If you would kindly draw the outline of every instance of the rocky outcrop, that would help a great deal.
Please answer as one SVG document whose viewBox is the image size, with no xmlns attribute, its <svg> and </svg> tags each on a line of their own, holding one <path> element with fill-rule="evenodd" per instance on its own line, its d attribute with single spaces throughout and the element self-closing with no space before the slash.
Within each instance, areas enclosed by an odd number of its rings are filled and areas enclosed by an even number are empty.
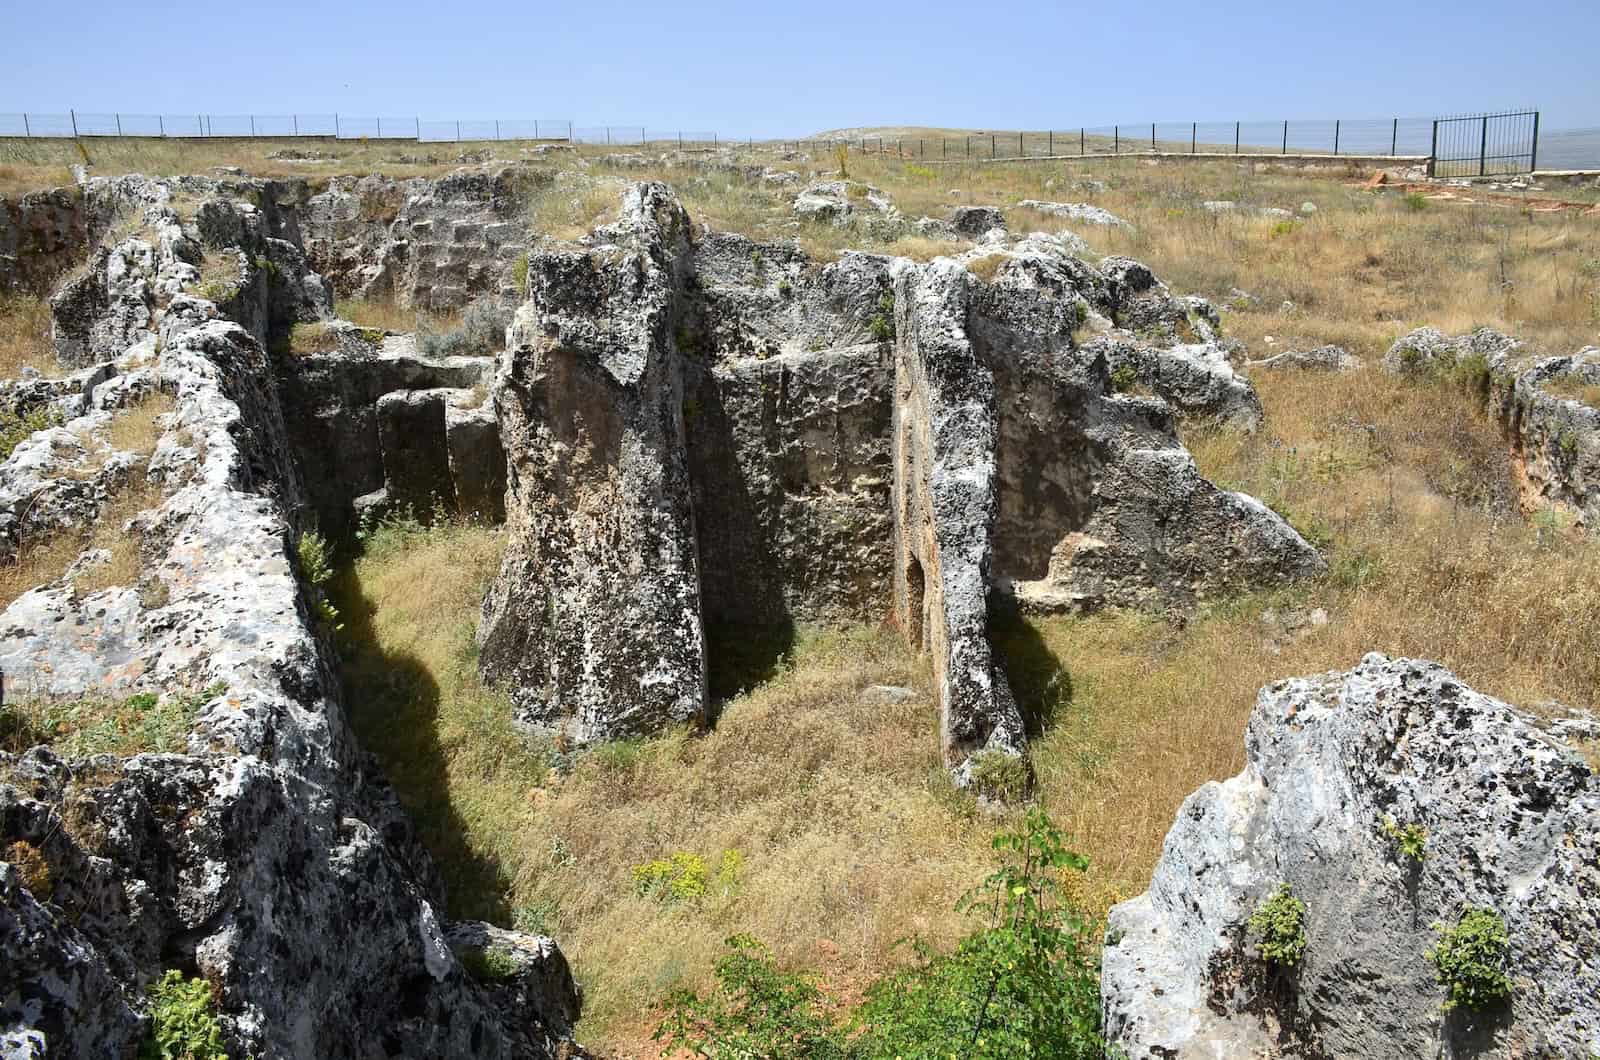
<svg viewBox="0 0 1600 1060">
<path fill-rule="evenodd" d="M 1006 226 L 1003 214 L 999 208 L 991 206 L 962 206 L 956 208 L 950 215 L 949 224 L 956 234 L 970 238 L 980 237 L 995 229 L 1004 230 Z"/>
<path fill-rule="evenodd" d="M 128 525 L 142 558 L 138 582 L 81 593 L 66 579 L 26 591 L 0 614 L 0 660 L 9 704 L 119 701 L 148 692 L 176 723 L 168 753 L 67 759 L 42 745 L 0 761 L 0 1036 L 8 1055 L 132 1056 L 148 1032 L 146 987 L 169 968 L 208 981 L 230 1053 L 266 1057 L 405 1055 L 551 1057 L 568 1037 L 580 995 L 550 940 L 498 938 L 488 926 L 444 921 L 442 887 L 392 795 L 354 743 L 311 600 L 296 577 L 295 540 L 308 520 L 271 363 L 258 338 L 205 299 L 178 294 L 150 302 L 152 334 L 116 362 L 50 399 L 76 405 L 75 436 L 88 439 L 140 393 L 156 388 L 173 398 L 154 451 L 141 469 L 160 497 Z M 34 524 L 20 501 L 82 473 L 76 458 L 48 430 L 23 443 L 0 468 L 0 495 L 12 532 L 44 535 L 56 527 Z M 505 944 L 520 971 L 505 984 L 480 984 L 452 949 L 452 940 L 480 935 Z M 55 506 L 74 520 L 92 519 L 105 498 L 90 489 L 83 507 Z M 272 317 L 294 307 L 267 294 L 264 303 L 268 332 L 292 322 Z"/>
<path fill-rule="evenodd" d="M 1582 1056 L 1594 1049 L 1600 1033 L 1600 930 L 1592 897 L 1600 886 L 1600 782 L 1578 753 L 1515 708 L 1472 690 L 1435 664 L 1372 654 L 1351 671 L 1282 681 L 1262 689 L 1248 726 L 1245 771 L 1223 783 L 1209 783 L 1186 799 L 1166 842 L 1148 892 L 1111 910 L 1102 974 L 1107 1037 L 1133 1060 L 1242 1056 Z M 1427 954 L 1467 908 L 1488 909 L 1505 922 L 1511 997 L 1480 1010 L 1442 1007 L 1446 996 Z M 1302 960 L 1276 971 L 1259 956 L 1246 923 L 1257 906 L 1283 883 L 1304 904 Z M 1420 861 L 1403 853 L 1395 836 L 1408 827 L 1425 836 Z"/>
<path fill-rule="evenodd" d="M 663 184 L 630 185 L 617 223 L 597 233 L 598 247 L 535 254 L 528 265 L 529 301 L 517 314 L 495 396 L 508 463 L 507 523 L 512 539 L 500 574 L 485 600 L 479 638 L 485 679 L 506 684 L 525 724 L 564 732 L 577 742 L 633 735 L 705 717 L 706 680 L 699 569 L 683 428 L 683 377 L 675 307 L 689 263 L 689 218 Z"/>
<path fill-rule="evenodd" d="M 1421 327 L 1397 340 L 1384 355 L 1383 366 L 1388 371 L 1404 374 L 1431 374 L 1450 370 L 1470 359 L 1477 361 L 1483 370 L 1494 370 L 1504 364 L 1522 345 L 1515 339 L 1488 327 L 1480 328 L 1468 334 L 1450 337 L 1431 327 Z"/>
<path fill-rule="evenodd" d="M 532 191 L 554 178 L 550 171 L 520 164 L 467 168 L 442 178 L 399 181 L 378 175 L 332 178 L 325 189 L 307 200 L 298 218 L 310 264 L 338 290 L 356 297 L 392 297 L 399 305 L 434 310 L 458 308 L 485 294 L 510 299 L 522 297 L 516 265 L 528 249 L 531 237 L 526 210 Z"/>
<path fill-rule="evenodd" d="M 1247 379 L 1234 370 L 1226 350 L 1212 342 L 1158 346 L 1126 336 L 1110 335 L 1088 341 L 1084 347 L 1105 357 L 1115 385 L 1128 389 L 1141 385 L 1174 407 L 1181 415 L 1198 422 L 1253 432 L 1264 422 L 1264 410 L 1258 394 Z"/>
<path fill-rule="evenodd" d="M 997 400 L 994 375 L 969 336 L 970 274 L 956 261 L 942 259 L 920 269 L 902 263 L 895 273 L 897 330 L 894 413 L 895 619 L 913 647 L 929 654 L 940 703 L 941 741 L 948 764 L 960 768 L 981 749 L 1020 753 L 1024 737 L 1021 715 L 988 637 L 988 604 L 994 531 L 998 508 L 997 454 Z"/>
<path fill-rule="evenodd" d="M 1600 348 L 1588 347 L 1571 356 L 1544 358 L 1520 370 L 1507 368 L 1492 374 L 1489 398 L 1490 407 L 1497 415 L 1509 444 L 1523 509 L 1529 513 L 1552 510 L 1565 514 L 1577 525 L 1591 531 L 1600 526 L 1600 406 Z"/>
<path fill-rule="evenodd" d="M 1330 344 L 1308 350 L 1286 351 L 1263 359 L 1245 362 L 1247 367 L 1332 371 L 1339 372 L 1350 371 L 1360 367 L 1361 361 L 1339 346 Z"/>
<path fill-rule="evenodd" d="M 406 514 L 427 520 L 436 509 L 494 523 L 504 518 L 505 460 L 488 392 L 494 358 L 471 356 L 431 358 L 419 354 L 412 335 L 390 335 L 335 322 L 328 327 L 334 350 L 280 357 L 277 366 L 289 435 L 315 522 L 325 534 L 339 539 L 367 518 Z"/>
<path fill-rule="evenodd" d="M 814 181 L 794 198 L 793 210 L 799 220 L 841 226 L 859 223 L 882 225 L 897 225 L 901 219 L 900 213 L 887 194 L 875 187 L 846 179 Z"/>
<path fill-rule="evenodd" d="M 750 642 L 762 628 L 781 635 L 800 621 L 893 614 L 907 637 L 932 660 L 946 757 L 959 778 L 978 749 L 1020 750 L 1021 716 L 988 644 L 987 615 L 993 593 L 1045 610 L 1126 603 L 1186 607 L 1203 596 L 1317 573 L 1323 561 L 1285 522 L 1259 504 L 1204 483 L 1176 439 L 1171 407 L 1158 399 L 1117 396 L 1104 349 L 1077 339 L 1085 327 L 1122 336 L 1121 321 L 1138 322 L 1155 341 L 1174 342 L 1181 326 L 1214 327 L 1204 304 L 1171 297 L 1143 267 L 1122 258 L 1099 270 L 1074 255 L 1080 244 L 1066 236 L 995 237 L 964 256 L 922 264 L 851 252 L 820 268 L 796 249 L 717 233 L 680 238 L 681 211 L 661 187 L 630 190 L 622 219 L 577 245 L 542 248 L 530 257 L 530 302 L 520 311 L 494 392 L 508 459 L 510 552 L 484 607 L 482 673 L 510 689 L 525 722 L 587 740 L 698 718 L 697 676 L 714 662 L 720 630 Z M 627 644 L 612 639 L 614 629 L 642 630 Z M 634 464 L 635 447 L 650 449 L 648 465 Z"/>
<path fill-rule="evenodd" d="M 319 276 L 309 271 L 296 244 L 277 235 L 270 211 L 232 197 L 215 183 L 147 181 L 138 191 L 145 201 L 134 234 L 97 249 L 85 269 L 68 279 L 51 299 L 53 341 L 62 365 L 80 367 L 120 357 L 131 345 L 154 338 L 158 318 L 172 300 L 183 294 L 197 295 L 216 305 L 220 313 L 244 325 L 263 346 L 272 344 L 297 320 L 315 320 L 331 314 L 331 296 Z M 190 221 L 181 216 L 173 204 L 177 195 L 207 197 Z M 280 322 L 280 334 L 268 334 L 272 321 Z M 263 199 L 263 188 L 250 188 L 259 202 Z"/>
<path fill-rule="evenodd" d="M 1019 207 L 1077 222 L 1106 227 L 1117 227 L 1132 228 L 1127 222 L 1103 208 L 1086 203 L 1063 203 L 1028 199 L 1017 202 Z"/>
</svg>

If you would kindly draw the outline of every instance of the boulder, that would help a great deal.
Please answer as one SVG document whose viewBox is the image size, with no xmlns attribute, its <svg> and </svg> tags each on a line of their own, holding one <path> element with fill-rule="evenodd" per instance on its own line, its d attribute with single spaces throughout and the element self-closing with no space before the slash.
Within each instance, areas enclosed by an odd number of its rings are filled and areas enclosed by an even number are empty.
<svg viewBox="0 0 1600 1060">
<path fill-rule="evenodd" d="M 1304 351 L 1287 351 L 1264 359 L 1245 362 L 1248 367 L 1283 369 L 1318 370 L 1342 372 L 1360 368 L 1361 362 L 1342 347 L 1330 344 Z"/>
<path fill-rule="evenodd" d="M 1403 374 L 1426 374 L 1450 370 L 1470 358 L 1480 359 L 1485 370 L 1493 370 L 1502 366 L 1522 346 L 1518 340 L 1490 328 L 1480 328 L 1468 334 L 1450 337 L 1431 327 L 1421 327 L 1397 340 L 1385 354 L 1382 363 L 1387 371 Z"/>
<path fill-rule="evenodd" d="M 1102 975 L 1107 1038 L 1132 1060 L 1243 1056 L 1583 1056 L 1594 1050 L 1600 1029 L 1600 920 L 1592 897 L 1600 886 L 1600 782 L 1576 750 L 1511 705 L 1474 691 L 1434 663 L 1371 654 L 1350 671 L 1280 681 L 1261 690 L 1245 736 L 1246 766 L 1237 777 L 1196 790 L 1178 813 L 1147 893 L 1111 909 Z M 1505 922 L 1511 997 L 1480 1008 L 1444 1008 L 1446 996 L 1427 954 L 1468 909 L 1486 909 Z M 1303 957 L 1290 967 L 1272 966 L 1261 957 L 1246 921 L 1284 883 L 1303 904 Z M 1407 828 L 1425 837 L 1420 860 L 1404 853 L 1397 838 Z"/>
<path fill-rule="evenodd" d="M 831 224 L 837 226 L 848 225 L 859 221 L 899 223 L 900 214 L 887 194 L 872 186 L 849 180 L 838 179 L 812 182 L 796 196 L 793 203 L 793 211 L 799 220 Z"/>
<path fill-rule="evenodd" d="M 1116 383 L 1140 384 L 1173 406 L 1184 417 L 1208 424 L 1254 433 L 1264 421 L 1264 408 L 1253 386 L 1233 369 L 1227 351 L 1217 343 L 1208 342 L 1158 347 L 1135 339 L 1109 335 L 1090 340 L 1084 348 L 1104 357 Z"/>
<path fill-rule="evenodd" d="M 992 206 L 963 206 L 955 209 L 950 216 L 950 223 L 956 233 L 969 237 L 978 237 L 994 229 L 1005 229 L 1005 219 L 1000 209 Z"/>
<path fill-rule="evenodd" d="M 1018 202 L 1018 206 L 1065 219 L 1098 226 L 1132 228 L 1127 222 L 1103 208 L 1086 203 L 1063 203 L 1029 199 Z"/>
</svg>

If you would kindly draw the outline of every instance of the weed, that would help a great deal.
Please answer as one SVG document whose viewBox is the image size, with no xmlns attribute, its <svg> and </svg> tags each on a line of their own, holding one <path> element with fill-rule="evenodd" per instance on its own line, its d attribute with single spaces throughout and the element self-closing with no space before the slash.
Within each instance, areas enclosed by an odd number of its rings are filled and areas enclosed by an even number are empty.
<svg viewBox="0 0 1600 1060">
<path fill-rule="evenodd" d="M 513 911 L 513 926 L 517 931 L 537 935 L 548 935 L 553 932 L 560 913 L 558 900 L 553 898 L 539 900 L 518 906 Z"/>
<path fill-rule="evenodd" d="M 49 301 L 15 291 L 14 293 L 0 293 L 0 377 L 15 378 L 21 375 L 24 368 L 31 368 L 47 376 L 58 375 L 61 369 L 55 357 L 52 339 L 52 318 Z"/>
<path fill-rule="evenodd" d="M 1291 967 L 1299 962 L 1308 943 L 1304 931 L 1305 904 L 1293 895 L 1290 885 L 1282 882 L 1271 896 L 1261 903 L 1248 920 L 1248 925 L 1261 959 L 1285 967 Z"/>
<path fill-rule="evenodd" d="M 636 893 L 666 902 L 674 902 L 700 899 L 714 892 L 725 897 L 731 894 L 737 885 L 739 873 L 745 859 L 739 851 L 731 849 L 723 852 L 717 872 L 713 877 L 704 859 L 690 852 L 678 851 L 667 858 L 654 860 L 634 867 L 632 871 Z"/>
<path fill-rule="evenodd" d="M 885 290 L 880 296 L 877 306 L 877 313 L 868 321 L 868 331 L 874 341 L 882 342 L 894 340 L 895 336 L 895 297 L 892 290 Z"/>
<path fill-rule="evenodd" d="M 1462 910 L 1455 925 L 1445 929 L 1437 922 L 1432 927 L 1442 932 L 1436 946 L 1425 955 L 1434 966 L 1438 982 L 1446 989 L 1447 997 L 1443 1006 L 1447 1011 L 1461 1005 L 1478 1011 L 1498 1004 L 1510 996 L 1512 985 L 1505 969 L 1510 950 L 1508 933 L 1504 921 L 1491 909 L 1467 907 Z"/>
<path fill-rule="evenodd" d="M 1416 192 L 1411 192 L 1404 195 L 1402 200 L 1408 211 L 1415 212 L 1420 212 L 1428 208 L 1429 204 L 1428 199 L 1422 193 Z"/>
<path fill-rule="evenodd" d="M 513 282 L 518 292 L 526 297 L 529 266 L 529 256 L 525 251 L 512 262 L 512 276 Z"/>
<path fill-rule="evenodd" d="M 1137 373 L 1132 364 L 1122 363 L 1112 370 L 1109 377 L 1113 392 L 1118 393 L 1127 393 L 1133 390 L 1139 382 Z"/>
<path fill-rule="evenodd" d="M 301 533 L 296 543 L 296 567 L 301 580 L 305 585 L 313 608 L 320 621 L 332 631 L 343 629 L 339 610 L 329 596 L 328 583 L 333 576 L 332 550 L 325 537 L 317 530 L 306 530 Z"/>
<path fill-rule="evenodd" d="M 227 1060 L 221 1035 L 221 1026 L 215 1014 L 213 989 L 203 978 L 187 979 L 179 970 L 169 970 L 149 988 L 151 1029 L 140 1050 L 140 1060 Z"/>
<path fill-rule="evenodd" d="M 1392 816 L 1386 815 L 1379 819 L 1379 828 L 1382 834 L 1394 842 L 1402 856 L 1419 864 L 1426 859 L 1425 849 L 1427 833 L 1425 828 L 1415 822 L 1400 826 Z"/>
<path fill-rule="evenodd" d="M 42 903 L 51 901 L 54 891 L 54 879 L 49 865 L 37 846 L 25 839 L 18 839 L 8 845 L 0 859 L 10 863 L 18 872 L 23 884 L 36 900 Z"/>
<path fill-rule="evenodd" d="M 8 458 L 18 445 L 36 432 L 60 425 L 63 417 L 54 406 L 40 406 L 19 414 L 0 408 L 0 461 Z"/>
<path fill-rule="evenodd" d="M 504 348 L 507 327 L 511 320 L 511 311 L 492 299 L 483 299 L 473 303 L 462 313 L 459 324 L 447 330 L 437 331 L 420 321 L 416 337 L 418 352 L 428 357 L 465 356 L 482 356 Z"/>
<path fill-rule="evenodd" d="M 847 144 L 840 143 L 835 145 L 833 154 L 838 167 L 838 178 L 843 179 L 849 179 L 848 163 L 849 157 L 849 149 Z"/>
<path fill-rule="evenodd" d="M 1005 803 L 1015 803 L 1021 801 L 1027 792 L 1030 781 L 1027 764 L 1020 756 L 998 749 L 985 749 L 974 755 L 971 762 L 971 784 L 977 794 Z"/>
<path fill-rule="evenodd" d="M 520 970 L 520 965 L 512 954 L 503 947 L 490 946 L 479 948 L 469 948 L 460 954 L 460 960 L 467 974 L 476 981 L 483 983 L 495 983 L 508 981 L 516 976 Z"/>
</svg>

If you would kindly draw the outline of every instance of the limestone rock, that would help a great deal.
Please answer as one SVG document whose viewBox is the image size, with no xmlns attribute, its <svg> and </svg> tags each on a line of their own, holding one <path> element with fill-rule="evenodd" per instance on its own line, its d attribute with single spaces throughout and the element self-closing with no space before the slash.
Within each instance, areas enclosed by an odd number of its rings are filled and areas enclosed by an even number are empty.
<svg viewBox="0 0 1600 1060">
<path fill-rule="evenodd" d="M 1509 443 L 1523 509 L 1531 513 L 1551 508 L 1566 514 L 1579 526 L 1593 532 L 1600 524 L 1600 411 L 1585 396 L 1585 388 L 1598 388 L 1588 393 L 1600 393 L 1600 348 L 1588 347 L 1573 355 L 1541 359 L 1520 371 L 1509 366 L 1491 375 L 1489 402 Z"/>
<path fill-rule="evenodd" d="M 1360 360 L 1347 352 L 1344 348 L 1336 345 L 1325 345 L 1310 350 L 1300 351 L 1287 351 L 1264 359 L 1246 362 L 1248 367 L 1283 369 L 1319 370 L 1341 372 L 1350 371 L 1360 367 Z"/>
<path fill-rule="evenodd" d="M 1486 368 L 1492 370 L 1503 365 L 1520 346 L 1518 341 L 1490 328 L 1480 328 L 1469 334 L 1449 338 L 1430 326 L 1415 330 L 1395 342 L 1382 358 L 1385 370 L 1405 374 L 1425 373 L 1450 369 L 1467 357 L 1481 357 Z"/>
<path fill-rule="evenodd" d="M 1085 203 L 1064 203 L 1029 199 L 1018 202 L 1018 206 L 1070 220 L 1098 226 L 1132 228 L 1127 222 L 1104 208 Z"/>
<path fill-rule="evenodd" d="M 1234 370 L 1225 350 L 1215 343 L 1181 344 L 1163 348 L 1132 339 L 1104 336 L 1086 343 L 1084 349 L 1105 357 L 1114 379 L 1120 371 L 1146 387 L 1188 418 L 1250 432 L 1257 430 L 1264 420 L 1264 409 L 1254 387 Z"/>
<path fill-rule="evenodd" d="M 683 433 L 683 383 L 673 319 L 679 272 L 688 266 L 689 219 L 664 184 L 630 185 L 617 223 L 597 233 L 598 247 L 535 253 L 529 261 L 529 303 L 518 312 L 495 395 L 508 467 L 507 515 L 512 544 L 485 602 L 479 634 L 482 670 L 487 680 L 507 683 L 523 723 L 565 731 L 579 742 L 656 731 L 668 724 L 700 721 L 705 711 L 706 683 L 698 556 Z"/>
<path fill-rule="evenodd" d="M 895 273 L 897 314 L 896 393 L 893 429 L 895 470 L 893 503 L 896 520 L 894 616 L 914 647 L 930 654 L 940 707 L 941 739 L 948 765 L 957 766 L 981 749 L 1020 753 L 1024 739 L 1022 717 L 989 639 L 987 614 L 992 542 L 998 506 L 996 466 L 997 430 L 995 380 L 967 335 L 971 273 L 947 258 L 920 269 L 900 266 Z"/>
<path fill-rule="evenodd" d="M 843 179 L 816 181 L 809 185 L 796 196 L 793 205 L 794 213 L 799 220 L 845 225 L 861 221 L 881 221 L 898 223 L 900 216 L 891 199 L 877 187 Z"/>
<path fill-rule="evenodd" d="M 1102 976 L 1107 1036 L 1133 1060 L 1242 1056 L 1582 1056 L 1600 1041 L 1600 929 L 1593 897 L 1600 885 L 1600 784 L 1579 754 L 1515 708 L 1472 690 L 1436 664 L 1371 654 L 1351 671 L 1280 681 L 1263 689 L 1248 723 L 1245 770 L 1227 782 L 1206 784 L 1186 800 L 1169 834 L 1148 892 L 1111 910 Z M 1425 955 L 1440 937 L 1434 923 L 1452 924 L 1467 906 L 1488 908 L 1505 920 L 1510 942 L 1511 1000 L 1482 1012 L 1442 1009 L 1444 994 Z M 1255 907 L 1283 881 L 1305 905 L 1305 955 L 1291 973 L 1274 976 L 1257 956 L 1244 926 Z M 1380 827 L 1383 820 L 1426 829 L 1425 860 L 1410 861 Z"/>
<path fill-rule="evenodd" d="M 955 209 L 950 216 L 950 224 L 956 233 L 969 237 L 978 237 L 994 229 L 1005 230 L 1005 219 L 1000 209 L 992 206 L 963 206 Z"/>
</svg>

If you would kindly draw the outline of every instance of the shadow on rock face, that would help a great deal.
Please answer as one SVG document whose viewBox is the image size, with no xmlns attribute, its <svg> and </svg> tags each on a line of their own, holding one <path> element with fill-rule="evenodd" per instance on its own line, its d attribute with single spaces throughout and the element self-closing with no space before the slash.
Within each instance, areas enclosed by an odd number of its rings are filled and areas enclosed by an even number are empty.
<svg viewBox="0 0 1600 1060">
<path fill-rule="evenodd" d="M 708 622 L 705 631 L 708 650 L 707 682 L 711 703 L 708 713 L 708 724 L 714 726 L 718 720 L 725 701 L 776 677 L 797 640 L 797 631 L 793 622 L 786 619 L 776 624 L 756 625 Z"/>
<path fill-rule="evenodd" d="M 445 906 L 453 919 L 469 918 L 509 924 L 512 914 L 505 897 L 508 880 L 500 861 L 471 849 L 467 842 L 468 828 L 451 801 L 446 749 L 440 744 L 438 718 L 441 699 L 440 687 L 424 661 L 411 653 L 384 650 L 372 622 L 377 606 L 364 592 L 355 571 L 347 567 L 340 572 L 333 586 L 343 625 L 339 634 L 340 676 L 350 721 L 363 747 L 379 755 L 391 782 L 443 876 Z M 462 651 L 471 648 L 467 638 Z"/>
</svg>

